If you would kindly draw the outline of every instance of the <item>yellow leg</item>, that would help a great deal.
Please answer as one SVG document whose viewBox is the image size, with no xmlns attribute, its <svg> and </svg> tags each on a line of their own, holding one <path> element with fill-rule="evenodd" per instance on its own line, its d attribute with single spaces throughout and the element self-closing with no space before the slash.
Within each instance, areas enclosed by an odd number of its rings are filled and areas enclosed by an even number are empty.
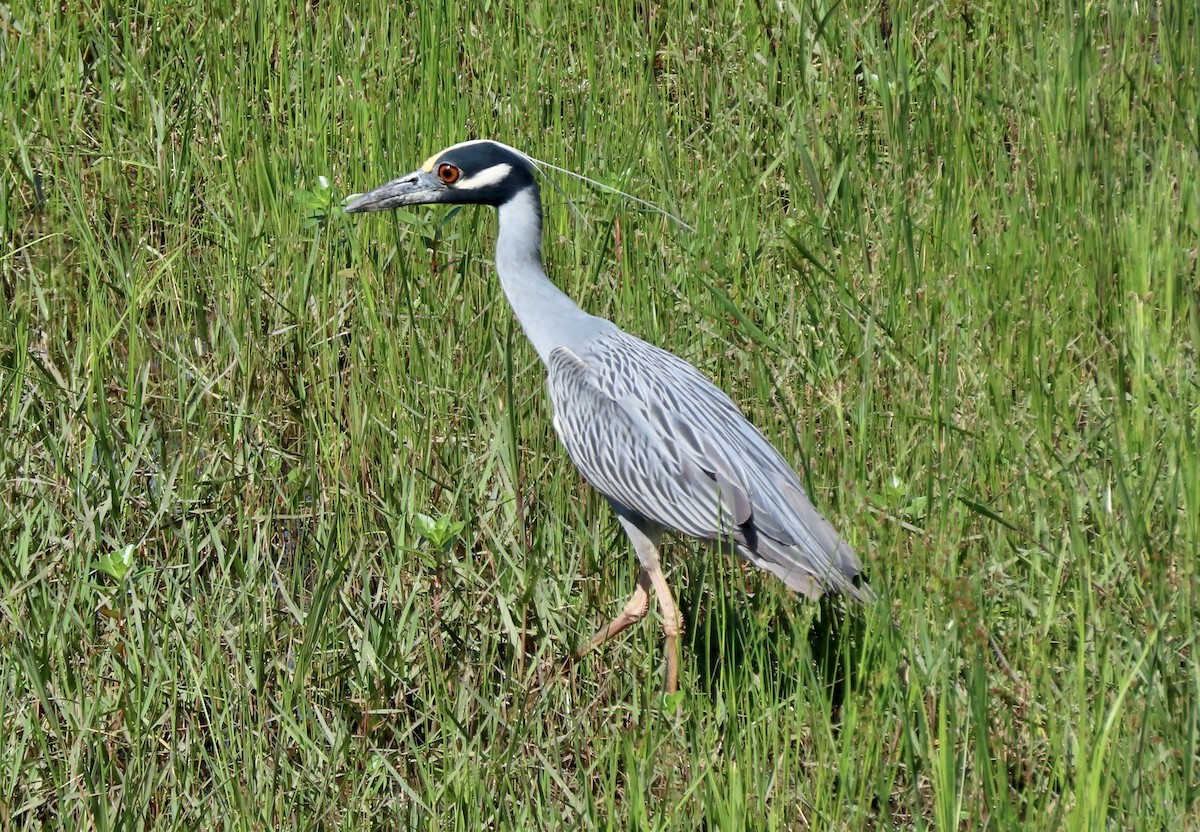
<svg viewBox="0 0 1200 832">
<path fill-rule="evenodd" d="M 617 515 L 633 544 L 641 565 L 637 587 L 622 611 L 613 620 L 596 632 L 588 642 L 575 651 L 574 658 L 580 659 L 645 616 L 649 608 L 649 590 L 653 588 L 662 612 L 665 641 L 667 669 L 666 693 L 674 693 L 678 686 L 679 652 L 679 637 L 682 627 L 680 616 L 662 570 L 657 549 L 662 530 L 652 525 L 647 527 L 621 514 Z"/>
<path fill-rule="evenodd" d="M 643 568 L 639 574 L 637 587 L 624 608 L 612 621 L 595 633 L 588 643 L 576 650 L 574 658 L 579 659 L 601 646 L 610 638 L 617 635 L 632 624 L 642 619 L 647 614 L 649 607 L 649 590 L 652 578 L 649 572 Z"/>
<path fill-rule="evenodd" d="M 678 640 L 682 628 L 680 616 L 660 566 L 656 562 L 654 568 L 648 572 L 662 612 L 667 666 L 666 692 L 670 694 L 677 690 L 678 680 L 679 649 Z"/>
</svg>

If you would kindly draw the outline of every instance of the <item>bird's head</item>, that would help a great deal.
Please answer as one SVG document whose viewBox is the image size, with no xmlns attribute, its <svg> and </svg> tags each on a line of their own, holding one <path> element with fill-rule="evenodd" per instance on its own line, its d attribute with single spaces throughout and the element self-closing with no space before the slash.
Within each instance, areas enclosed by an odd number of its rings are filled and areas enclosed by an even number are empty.
<svg viewBox="0 0 1200 832">
<path fill-rule="evenodd" d="M 528 157 L 508 146 L 491 140 L 475 140 L 454 145 L 430 157 L 420 169 L 389 182 L 359 197 L 344 208 L 349 213 L 390 210 L 397 207 L 424 204 L 479 204 L 499 206 L 530 188 L 536 189 L 533 166 Z"/>
</svg>

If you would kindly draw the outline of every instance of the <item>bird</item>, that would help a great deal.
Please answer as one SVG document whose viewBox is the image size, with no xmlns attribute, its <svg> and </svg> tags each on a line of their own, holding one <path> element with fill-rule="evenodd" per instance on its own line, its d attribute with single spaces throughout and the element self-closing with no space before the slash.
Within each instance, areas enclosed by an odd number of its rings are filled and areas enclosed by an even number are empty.
<svg viewBox="0 0 1200 832">
<path fill-rule="evenodd" d="M 658 601 L 665 640 L 667 694 L 677 691 L 682 620 L 661 566 L 660 545 L 665 532 L 672 531 L 735 550 L 739 556 L 811 599 L 833 592 L 864 601 L 873 597 L 856 554 L 812 503 L 794 469 L 724 392 L 690 363 L 619 328 L 610 320 L 587 313 L 546 276 L 542 256 L 542 207 L 537 176 L 540 163 L 512 147 L 488 138 L 457 143 L 431 156 L 416 170 L 348 200 L 343 209 L 352 214 L 427 204 L 484 205 L 498 209 L 495 273 L 519 324 L 545 368 L 555 432 L 583 478 L 607 500 L 629 539 L 640 566 L 635 589 L 622 610 L 573 653 L 578 660 L 647 615 L 652 592 Z"/>
</svg>

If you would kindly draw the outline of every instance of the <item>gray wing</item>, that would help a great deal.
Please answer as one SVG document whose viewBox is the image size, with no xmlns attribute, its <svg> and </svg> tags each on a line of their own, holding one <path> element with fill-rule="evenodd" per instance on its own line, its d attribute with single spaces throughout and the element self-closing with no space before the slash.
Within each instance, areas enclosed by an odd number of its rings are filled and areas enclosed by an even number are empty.
<svg viewBox="0 0 1200 832">
<path fill-rule="evenodd" d="M 724 394 L 686 361 L 616 329 L 593 340 L 578 354 L 562 346 L 551 353 L 547 365 L 555 428 L 583 477 L 609 499 L 650 520 L 698 538 L 734 541 L 741 555 L 811 597 L 828 588 L 865 598 L 869 591 L 852 583 L 861 568 L 858 559 L 809 501 L 795 472 Z"/>
</svg>

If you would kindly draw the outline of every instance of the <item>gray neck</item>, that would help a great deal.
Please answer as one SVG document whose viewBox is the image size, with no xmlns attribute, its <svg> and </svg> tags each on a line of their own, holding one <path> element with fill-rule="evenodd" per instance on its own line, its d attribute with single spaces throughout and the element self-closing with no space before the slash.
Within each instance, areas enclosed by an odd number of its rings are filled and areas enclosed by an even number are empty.
<svg viewBox="0 0 1200 832">
<path fill-rule="evenodd" d="M 585 313 L 564 293 L 546 277 L 541 260 L 541 207 L 536 185 L 521 191 L 499 207 L 499 228 L 496 247 L 496 269 L 503 290 L 519 322 L 543 363 L 548 363 L 550 351 L 560 346 L 572 347 L 594 331 L 598 320 Z"/>
</svg>

